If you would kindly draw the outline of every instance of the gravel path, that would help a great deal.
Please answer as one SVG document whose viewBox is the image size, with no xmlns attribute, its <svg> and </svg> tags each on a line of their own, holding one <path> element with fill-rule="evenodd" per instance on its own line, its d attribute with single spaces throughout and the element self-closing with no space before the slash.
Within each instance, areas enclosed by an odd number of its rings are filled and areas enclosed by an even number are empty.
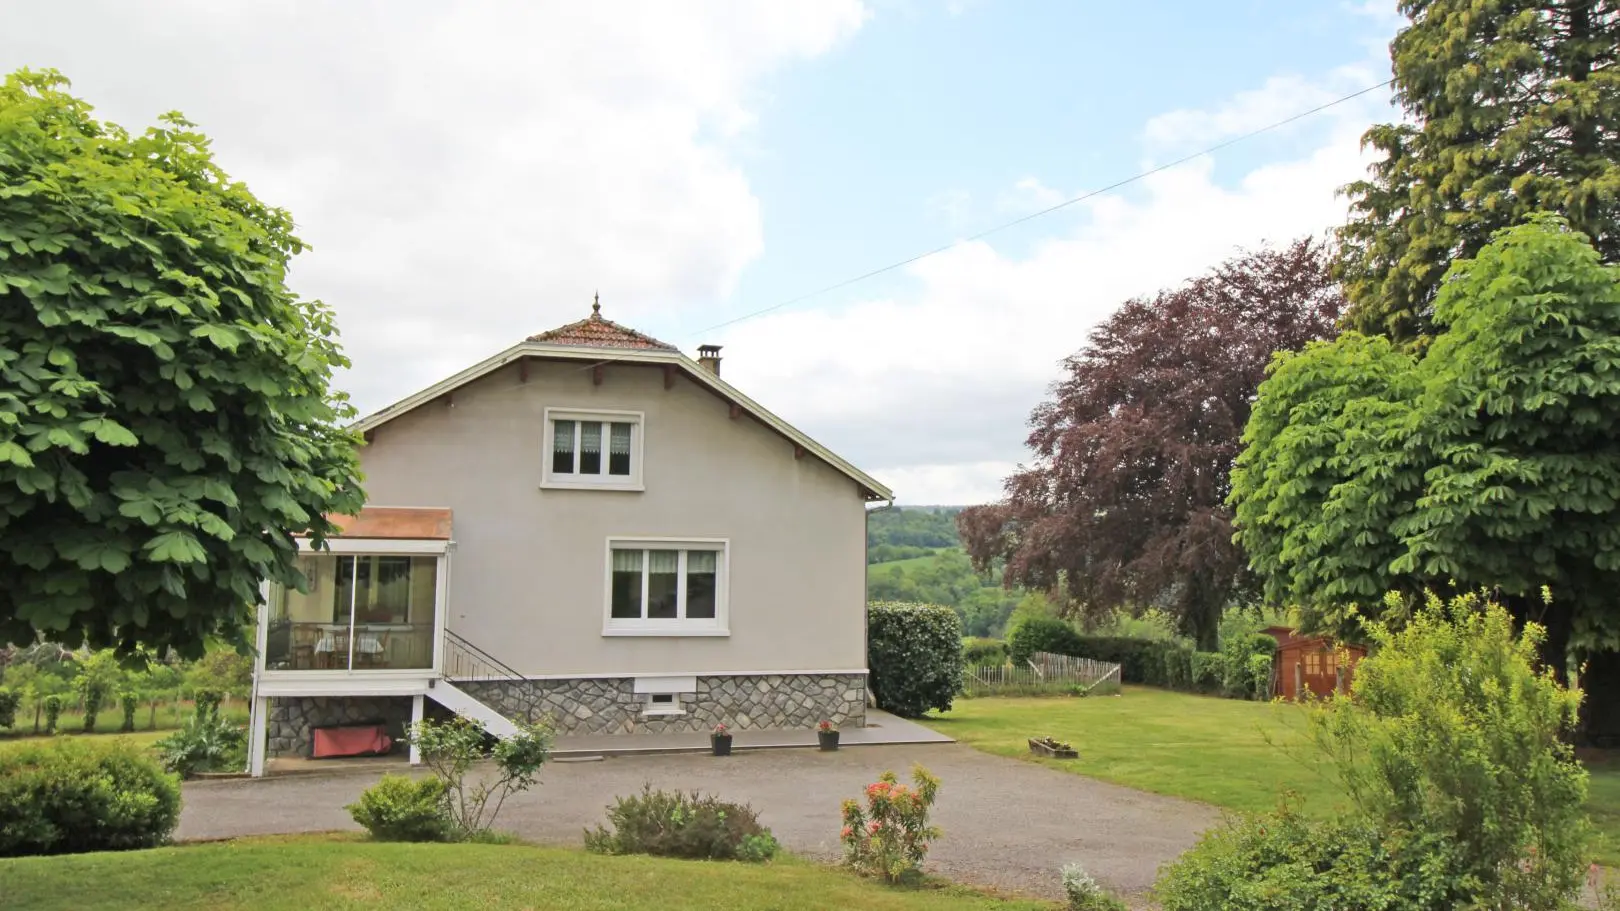
<svg viewBox="0 0 1620 911">
<path fill-rule="evenodd" d="M 639 756 L 547 765 L 538 789 L 510 800 L 497 826 L 534 841 L 579 844 L 582 830 L 603 820 L 603 808 L 614 796 L 638 791 L 645 781 L 658 788 L 706 791 L 752 805 L 781 841 L 796 853 L 830 859 L 838 855 L 839 804 L 891 767 L 905 779 L 913 762 L 921 762 L 943 780 L 935 814 L 945 833 L 930 855 L 930 870 L 957 881 L 1047 897 L 1060 897 L 1059 867 L 1076 860 L 1114 891 L 1138 898 L 1153 882 L 1158 866 L 1191 846 L 1199 832 L 1219 819 L 1216 811 L 1206 806 L 1129 789 L 952 744 L 865 746 L 828 753 L 805 750 L 748 751 L 722 760 L 702 754 Z M 372 770 L 268 778 L 187 783 L 179 839 L 201 839 L 356 828 L 343 807 L 381 774 Z"/>
</svg>

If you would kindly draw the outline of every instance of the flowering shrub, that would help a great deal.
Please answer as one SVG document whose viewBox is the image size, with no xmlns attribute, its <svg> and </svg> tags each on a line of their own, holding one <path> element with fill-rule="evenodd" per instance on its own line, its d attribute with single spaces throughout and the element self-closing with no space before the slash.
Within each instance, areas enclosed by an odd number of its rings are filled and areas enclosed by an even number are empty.
<svg viewBox="0 0 1620 911">
<path fill-rule="evenodd" d="M 855 800 L 843 801 L 841 838 L 846 862 L 861 874 L 881 877 L 892 884 L 919 876 L 931 841 L 941 835 L 940 829 L 928 823 L 929 812 L 936 798 L 939 780 L 919 764 L 913 767 L 913 787 L 900 784 L 891 770 L 865 789 L 866 808 Z"/>
<path fill-rule="evenodd" d="M 718 723 L 713 729 L 713 736 L 723 737 L 730 736 L 727 726 L 722 723 Z"/>
<path fill-rule="evenodd" d="M 822 733 L 827 733 L 835 731 L 836 728 L 831 721 L 824 720 L 818 723 L 818 731 Z"/>
</svg>

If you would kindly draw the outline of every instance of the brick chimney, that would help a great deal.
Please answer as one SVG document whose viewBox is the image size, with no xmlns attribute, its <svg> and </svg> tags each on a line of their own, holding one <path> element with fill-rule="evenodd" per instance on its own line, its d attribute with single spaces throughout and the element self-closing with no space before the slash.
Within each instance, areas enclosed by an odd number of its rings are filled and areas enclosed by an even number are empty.
<svg viewBox="0 0 1620 911">
<path fill-rule="evenodd" d="M 714 345 L 703 345 L 698 348 L 699 355 L 698 364 L 715 376 L 719 378 L 721 358 L 719 353 L 722 346 Z"/>
</svg>

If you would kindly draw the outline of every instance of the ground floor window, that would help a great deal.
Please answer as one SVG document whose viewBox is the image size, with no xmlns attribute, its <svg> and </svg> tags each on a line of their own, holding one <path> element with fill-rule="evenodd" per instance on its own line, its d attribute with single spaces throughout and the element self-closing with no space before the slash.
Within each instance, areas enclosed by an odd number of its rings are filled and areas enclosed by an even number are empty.
<svg viewBox="0 0 1620 911">
<path fill-rule="evenodd" d="M 715 633 L 725 629 L 725 595 L 726 547 L 723 542 L 679 543 L 613 540 L 608 550 L 607 632 Z"/>
</svg>

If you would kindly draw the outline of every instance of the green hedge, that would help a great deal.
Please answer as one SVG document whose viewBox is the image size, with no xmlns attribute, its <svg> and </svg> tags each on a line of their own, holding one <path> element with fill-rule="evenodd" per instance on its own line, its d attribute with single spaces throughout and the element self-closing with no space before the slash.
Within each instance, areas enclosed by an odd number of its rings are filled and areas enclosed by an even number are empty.
<svg viewBox="0 0 1620 911">
<path fill-rule="evenodd" d="M 154 759 L 121 739 L 108 743 L 89 742 L 81 738 L 64 738 L 45 745 L 27 743 L 0 750 L 0 856 L 22 856 L 146 848 L 166 843 L 179 820 L 180 790 L 177 778 L 165 773 Z"/>
<path fill-rule="evenodd" d="M 868 650 L 869 684 L 879 707 L 902 717 L 919 717 L 930 710 L 948 711 L 954 697 L 962 688 L 964 675 L 961 619 L 953 609 L 937 605 L 891 602 L 873 602 L 868 605 Z"/>
<path fill-rule="evenodd" d="M 1008 655 L 1013 664 L 1023 666 L 1033 653 L 1040 652 L 1068 655 L 1081 655 L 1082 638 L 1068 622 L 1054 618 L 1044 617 L 1032 617 L 1024 620 L 1014 627 L 1008 637 Z"/>
<path fill-rule="evenodd" d="M 1122 682 L 1173 689 L 1226 695 L 1235 698 L 1269 698 L 1271 663 L 1275 650 L 1275 640 L 1261 633 L 1235 637 L 1219 652 L 1196 652 L 1182 641 L 1125 637 L 1089 636 L 1078 633 L 1068 622 L 1052 618 L 1028 618 L 1012 630 L 1007 640 L 1011 661 L 1022 664 L 1035 651 L 1082 657 L 1121 665 Z"/>
<path fill-rule="evenodd" d="M 964 660 L 968 666 L 1002 666 L 1008 662 L 1008 645 L 1004 641 L 987 638 L 966 638 L 964 642 Z"/>
<path fill-rule="evenodd" d="M 12 728 L 15 724 L 15 716 L 20 700 L 19 695 L 6 689 L 0 689 L 0 728 Z"/>
</svg>

